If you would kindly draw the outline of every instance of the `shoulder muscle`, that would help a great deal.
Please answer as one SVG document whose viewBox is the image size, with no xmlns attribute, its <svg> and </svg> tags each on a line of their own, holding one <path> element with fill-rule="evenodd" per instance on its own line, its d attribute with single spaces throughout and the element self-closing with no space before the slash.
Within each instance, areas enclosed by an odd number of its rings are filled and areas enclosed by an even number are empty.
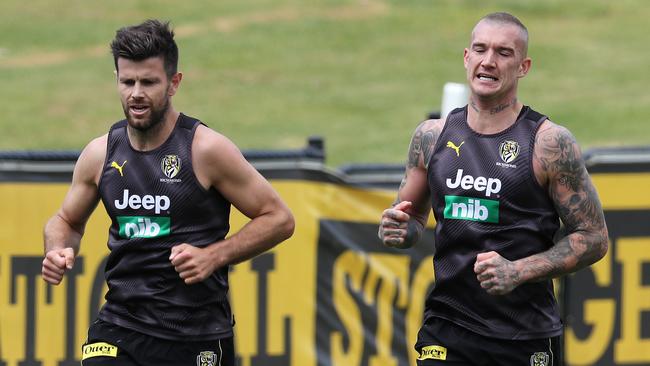
<svg viewBox="0 0 650 366">
<path fill-rule="evenodd" d="M 229 139 L 225 136 L 205 126 L 201 125 L 197 128 L 193 143 L 192 152 L 192 157 L 195 173 L 201 182 L 206 188 L 218 185 L 218 182 L 224 179 L 229 179 L 228 175 L 237 174 L 242 169 L 246 170 L 249 165 L 236 145 Z"/>
<path fill-rule="evenodd" d="M 574 137 L 569 130 L 548 120 L 546 120 L 537 132 L 533 157 L 533 162 L 536 175 L 538 179 L 544 186 L 548 185 L 549 180 L 558 180 L 564 184 L 575 187 L 576 181 L 584 172 L 584 163 L 580 149 Z"/>
<path fill-rule="evenodd" d="M 75 165 L 73 179 L 75 179 L 79 182 L 84 182 L 90 184 L 97 184 L 103 168 L 107 151 L 107 147 L 108 135 L 106 134 L 90 141 L 82 151 Z"/>
<path fill-rule="evenodd" d="M 415 167 L 422 167 L 426 168 L 435 148 L 436 143 L 444 125 L 444 120 L 440 119 L 436 120 L 426 120 L 420 123 L 416 128 L 410 142 L 408 157 L 407 169 Z"/>
</svg>

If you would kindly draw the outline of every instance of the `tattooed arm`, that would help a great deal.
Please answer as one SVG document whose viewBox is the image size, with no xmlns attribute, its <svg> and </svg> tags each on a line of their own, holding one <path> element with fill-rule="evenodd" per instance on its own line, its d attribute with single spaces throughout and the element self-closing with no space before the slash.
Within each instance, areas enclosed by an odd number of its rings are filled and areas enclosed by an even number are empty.
<svg viewBox="0 0 650 366">
<path fill-rule="evenodd" d="M 407 162 L 404 177 L 400 185 L 397 198 L 392 207 L 385 210 L 382 215 L 378 236 L 386 246 L 400 248 L 409 248 L 419 240 L 426 224 L 431 207 L 430 194 L 427 177 L 427 168 L 434 150 L 435 144 L 444 124 L 444 120 L 428 120 L 423 122 L 416 128 L 410 143 Z"/>
<path fill-rule="evenodd" d="M 601 259 L 608 251 L 608 235 L 603 212 L 598 195 L 584 164 L 578 144 L 568 130 L 547 120 L 538 133 L 536 139 L 536 145 L 533 158 L 535 170 L 540 172 L 537 179 L 548 188 L 549 194 L 565 227 L 566 235 L 547 251 L 526 259 L 524 278 L 530 280 L 550 278 L 576 271 L 592 264 Z"/>
<path fill-rule="evenodd" d="M 482 287 L 492 294 L 504 294 L 509 292 L 521 283 L 538 281 L 553 278 L 576 271 L 592 264 L 601 259 L 608 251 L 608 234 L 600 201 L 596 191 L 588 174 L 577 143 L 569 131 L 547 120 L 537 133 L 533 157 L 533 166 L 537 179 L 547 190 L 565 227 L 566 235 L 559 240 L 547 251 L 511 262 L 494 252 L 478 254 L 475 270 Z"/>
</svg>

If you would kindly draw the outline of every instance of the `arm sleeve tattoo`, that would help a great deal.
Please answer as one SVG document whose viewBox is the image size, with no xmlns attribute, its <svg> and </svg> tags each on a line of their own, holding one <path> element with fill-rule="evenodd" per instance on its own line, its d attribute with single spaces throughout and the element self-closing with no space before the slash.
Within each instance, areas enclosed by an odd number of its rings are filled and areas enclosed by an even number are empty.
<svg viewBox="0 0 650 366">
<path fill-rule="evenodd" d="M 438 137 L 440 133 L 440 121 L 427 120 L 419 124 L 412 137 L 409 147 L 405 174 L 400 185 L 398 194 L 393 206 L 404 200 L 403 193 L 409 190 L 408 199 L 413 201 L 412 197 L 418 197 L 413 203 L 411 213 L 411 219 L 408 226 L 407 240 L 412 243 L 417 242 L 421 236 L 424 229 L 430 208 L 428 185 L 426 181 L 426 171 L 433 152 Z M 414 178 L 419 183 L 414 184 Z"/>
<path fill-rule="evenodd" d="M 526 258 L 527 263 L 524 267 L 529 273 L 526 277 L 532 280 L 550 278 L 575 271 L 592 264 L 604 256 L 607 250 L 607 231 L 603 212 L 599 198 L 589 176 L 575 139 L 567 130 L 559 126 L 554 126 L 538 133 L 534 158 L 546 173 L 549 178 L 548 192 L 565 227 L 565 236 L 559 239 L 548 251 Z"/>
</svg>

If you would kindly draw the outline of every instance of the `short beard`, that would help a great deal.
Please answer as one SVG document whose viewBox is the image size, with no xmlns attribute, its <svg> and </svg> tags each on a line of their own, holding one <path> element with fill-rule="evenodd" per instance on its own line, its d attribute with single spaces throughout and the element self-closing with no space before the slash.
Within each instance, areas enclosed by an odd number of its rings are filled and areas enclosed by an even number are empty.
<svg viewBox="0 0 650 366">
<path fill-rule="evenodd" d="M 141 124 L 137 124 L 132 120 L 127 106 L 123 109 L 128 122 L 129 126 L 141 132 L 146 132 L 151 130 L 155 127 L 161 124 L 166 114 L 169 109 L 169 98 L 166 98 L 164 105 L 159 109 L 151 108 L 151 115 L 147 123 Z"/>
</svg>

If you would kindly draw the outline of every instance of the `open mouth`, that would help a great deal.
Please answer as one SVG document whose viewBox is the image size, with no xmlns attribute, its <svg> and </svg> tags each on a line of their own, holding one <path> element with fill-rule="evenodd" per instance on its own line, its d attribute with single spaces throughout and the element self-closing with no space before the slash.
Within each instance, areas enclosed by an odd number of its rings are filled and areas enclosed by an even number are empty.
<svg viewBox="0 0 650 366">
<path fill-rule="evenodd" d="M 141 115 L 145 113 L 149 110 L 149 107 L 147 105 L 135 104 L 136 105 L 131 105 L 130 104 L 129 109 L 133 114 L 137 115 Z"/>
<path fill-rule="evenodd" d="M 479 73 L 477 76 L 478 79 L 482 81 L 496 81 L 499 79 L 495 77 L 487 74 Z"/>
</svg>

